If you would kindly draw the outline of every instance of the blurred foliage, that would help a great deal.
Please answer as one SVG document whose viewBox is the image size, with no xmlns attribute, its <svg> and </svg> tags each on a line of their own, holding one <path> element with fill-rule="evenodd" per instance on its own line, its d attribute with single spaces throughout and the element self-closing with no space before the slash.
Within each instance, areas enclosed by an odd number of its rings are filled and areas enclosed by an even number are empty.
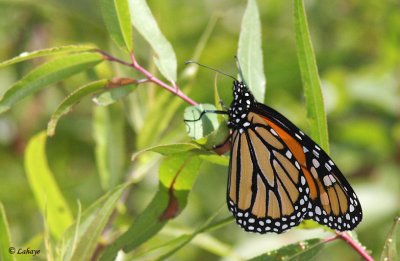
<svg viewBox="0 0 400 261">
<path fill-rule="evenodd" d="M 364 220 L 357 229 L 358 240 L 370 250 L 374 258 L 379 258 L 395 216 L 399 214 L 400 180 L 400 2 L 393 0 L 338 1 L 305 1 L 310 29 L 321 80 L 328 119 L 331 154 L 359 196 L 364 210 Z M 114 222 L 115 233 L 123 233 L 152 200 L 158 187 L 158 173 L 161 157 L 151 152 L 141 154 L 133 161 L 128 160 L 133 153 L 151 146 L 189 141 L 182 119 L 186 103 L 154 84 L 143 84 L 129 95 L 111 106 L 98 108 L 87 98 L 59 121 L 55 136 L 47 140 L 46 150 L 48 165 L 74 218 L 82 215 L 82 224 L 91 218 L 93 211 L 101 211 L 102 197 L 108 190 L 111 195 L 120 195 L 122 189 L 113 187 L 130 177 L 136 185 L 130 186 L 126 204 L 120 205 L 114 200 L 119 215 Z M 78 74 L 24 99 L 6 113 L 0 114 L 0 200 L 7 216 L 12 242 L 15 247 L 28 246 L 46 251 L 44 217 L 36 202 L 24 169 L 24 152 L 30 138 L 45 129 L 52 114 L 67 94 L 97 78 L 128 77 L 142 77 L 137 72 L 109 63 L 103 63 L 83 74 Z M 57 46 L 91 43 L 125 60 L 125 56 L 113 42 L 101 17 L 100 1 L 24 0 L 0 0 L 0 62 L 25 52 Z M 234 75 L 237 71 L 233 57 L 236 53 L 245 1 L 233 0 L 172 1 L 147 0 L 162 32 L 172 45 L 177 57 L 178 73 L 185 70 L 184 62 L 193 58 L 207 26 L 217 19 L 199 57 L 194 57 L 200 62 Z M 262 43 L 265 73 L 267 78 L 266 103 L 281 112 L 306 132 L 310 130 L 307 121 L 294 35 L 292 1 L 267 0 L 258 2 L 262 27 Z M 281 235 L 259 235 L 246 233 L 234 224 L 228 222 L 216 230 L 211 230 L 195 238 L 184 248 L 174 254 L 173 260 L 238 260 L 256 257 L 268 251 L 306 239 L 327 237 L 331 234 L 318 229 L 311 230 L 295 229 Z M 140 246 L 132 258 L 144 258 L 139 254 L 168 242 L 184 233 L 194 233 L 195 228 L 201 227 L 224 204 L 227 175 L 226 167 L 204 161 L 190 194 L 185 210 L 145 244 Z M 203 69 L 196 69 L 198 74 L 194 77 L 178 76 L 178 84 L 193 100 L 203 103 L 214 103 L 214 73 Z M 48 59 L 44 57 L 0 69 L 0 95 L 30 71 Z M 340 241 L 333 241 L 317 254 L 316 260 L 354 260 L 358 258 L 357 253 Z M 139 33 L 133 30 L 134 53 L 140 64 L 161 78 L 152 59 L 154 53 Z M 231 78 L 218 77 L 220 96 L 228 105 L 231 99 Z M 223 218 L 230 214 L 224 207 L 220 214 Z M 116 173 L 109 174 L 109 168 L 119 169 Z M 47 258 L 43 253 L 38 260 Z"/>
</svg>

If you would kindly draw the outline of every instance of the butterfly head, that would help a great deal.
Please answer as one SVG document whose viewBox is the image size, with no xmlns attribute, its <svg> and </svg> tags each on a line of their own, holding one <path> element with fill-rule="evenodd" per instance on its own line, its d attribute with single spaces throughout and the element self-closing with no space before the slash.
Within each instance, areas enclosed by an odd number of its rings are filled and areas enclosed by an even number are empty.
<svg viewBox="0 0 400 261">
<path fill-rule="evenodd" d="M 247 119 L 247 115 L 252 105 L 256 102 L 252 94 L 244 82 L 238 81 L 234 81 L 233 86 L 233 100 L 228 111 L 229 117 L 230 118 L 228 124 L 231 127 L 241 128 L 246 127 L 246 125 Z"/>
</svg>

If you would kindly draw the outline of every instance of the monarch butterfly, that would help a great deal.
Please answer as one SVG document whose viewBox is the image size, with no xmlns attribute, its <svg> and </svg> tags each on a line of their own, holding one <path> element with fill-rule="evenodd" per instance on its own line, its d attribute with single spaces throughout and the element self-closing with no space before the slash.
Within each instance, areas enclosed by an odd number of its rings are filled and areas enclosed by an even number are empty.
<svg viewBox="0 0 400 261">
<path fill-rule="evenodd" d="M 257 101 L 245 83 L 234 78 L 233 87 L 233 100 L 227 111 L 203 111 L 200 118 L 207 112 L 221 113 L 229 115 L 227 124 L 231 131 L 230 140 L 231 146 L 227 193 L 227 199 L 228 207 L 235 217 L 237 224 L 247 231 L 256 232 L 263 234 L 269 232 L 282 233 L 299 224 L 304 219 L 312 219 L 319 223 L 340 231 L 352 230 L 359 224 L 362 218 L 362 211 L 360 203 L 354 191 L 331 158 L 310 138 L 279 112 Z"/>
</svg>

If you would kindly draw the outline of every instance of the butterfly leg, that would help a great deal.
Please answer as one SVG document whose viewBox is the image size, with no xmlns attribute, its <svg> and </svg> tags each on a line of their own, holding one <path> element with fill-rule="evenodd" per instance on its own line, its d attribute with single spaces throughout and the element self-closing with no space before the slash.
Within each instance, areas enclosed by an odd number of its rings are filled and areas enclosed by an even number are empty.
<svg viewBox="0 0 400 261">
<path fill-rule="evenodd" d="M 219 101 L 219 103 L 224 110 L 227 111 L 228 111 L 228 108 L 225 104 L 221 98 Z"/>
<path fill-rule="evenodd" d="M 219 110 L 203 110 L 200 114 L 198 118 L 196 119 L 190 120 L 184 119 L 184 122 L 194 122 L 198 121 L 207 113 L 224 114 L 228 114 L 228 112 L 227 111 Z"/>
</svg>

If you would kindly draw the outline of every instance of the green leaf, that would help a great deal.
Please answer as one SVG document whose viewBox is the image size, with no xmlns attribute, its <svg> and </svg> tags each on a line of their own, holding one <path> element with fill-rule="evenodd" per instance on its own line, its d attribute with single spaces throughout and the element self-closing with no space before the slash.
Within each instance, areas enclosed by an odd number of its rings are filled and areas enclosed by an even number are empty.
<svg viewBox="0 0 400 261">
<path fill-rule="evenodd" d="M 214 31 L 216 25 L 219 17 L 218 15 L 213 15 L 210 19 L 206 27 L 198 41 L 193 53 L 191 57 L 193 61 L 198 61 L 205 48 L 207 43 L 211 36 L 213 31 Z M 181 86 L 183 86 L 182 82 L 193 79 L 196 75 L 198 71 L 199 66 L 195 64 L 187 64 L 181 73 L 179 77 L 181 84 Z"/>
<path fill-rule="evenodd" d="M 122 86 L 115 88 L 109 89 L 94 96 L 93 101 L 96 104 L 100 106 L 108 106 L 114 103 L 130 94 L 132 91 L 136 89 L 137 85 L 135 84 L 127 84 L 129 85 Z"/>
<path fill-rule="evenodd" d="M 248 261 L 268 261 L 283 260 L 290 261 L 288 260 L 305 261 L 309 261 L 317 255 L 319 251 L 323 248 L 324 244 L 320 239 L 312 239 L 308 240 L 289 245 L 283 247 L 277 250 L 272 251 L 251 259 Z"/>
<path fill-rule="evenodd" d="M 211 104 L 198 104 L 200 105 L 192 106 L 185 108 L 184 117 L 187 132 L 189 136 L 193 139 L 198 140 L 205 137 L 214 131 L 218 129 L 219 123 L 217 114 L 211 112 L 209 113 L 204 113 L 202 116 L 201 113 L 206 110 L 211 111 L 217 110 L 215 106 Z"/>
<path fill-rule="evenodd" d="M 104 190 L 107 190 L 120 183 L 121 178 L 124 173 L 126 157 L 125 146 L 125 123 L 123 111 L 121 104 L 115 104 L 108 107 L 95 107 L 94 110 L 93 133 L 96 144 L 95 151 L 96 163 L 100 178 L 101 183 Z"/>
<path fill-rule="evenodd" d="M 64 261 L 71 260 L 91 260 L 96 247 L 99 243 L 99 239 L 113 212 L 124 191 L 130 184 L 126 183 L 116 187 L 100 198 L 86 210 L 82 214 L 75 224 L 71 225 L 63 237 L 65 243 L 66 241 L 66 246 L 62 255 Z"/>
<path fill-rule="evenodd" d="M 266 79 L 264 73 L 261 30 L 261 25 L 258 7 L 257 6 L 256 0 L 248 0 L 246 9 L 242 21 L 238 50 L 238 56 L 241 72 L 240 71 L 242 79 L 249 87 L 253 94 L 259 102 L 263 103 L 264 101 L 266 85 Z"/>
<path fill-rule="evenodd" d="M 129 52 L 131 52 L 133 47 L 132 28 L 130 15 L 128 3 L 128 0 L 101 0 L 100 2 L 102 14 L 104 20 L 107 28 L 111 36 L 118 46 L 122 48 L 126 47 Z"/>
<path fill-rule="evenodd" d="M 11 239 L 10 236 L 9 227 L 4 207 L 2 203 L 0 201 L 0 260 L 5 261 L 13 261 L 15 260 L 15 256 L 9 252 L 9 248 L 12 247 Z"/>
<path fill-rule="evenodd" d="M 24 52 L 22 53 L 18 56 L 0 63 L 0 68 L 4 67 L 20 62 L 28 60 L 35 58 L 52 55 L 67 53 L 81 52 L 95 50 L 97 47 L 93 45 L 72 45 L 68 46 L 54 47 L 52 48 L 44 49 L 31 52 Z"/>
<path fill-rule="evenodd" d="M 165 253 L 158 257 L 156 260 L 165 260 L 172 255 L 178 251 L 189 243 L 199 234 L 208 230 L 211 230 L 212 228 L 220 226 L 221 222 L 226 224 L 227 219 L 213 223 L 213 222 L 219 214 L 222 208 L 220 208 L 220 209 L 207 219 L 206 222 L 192 233 L 187 235 L 183 235 L 170 242 L 169 244 L 163 245 L 166 249 Z M 233 218 L 229 216 L 229 223 L 232 222 Z"/>
<path fill-rule="evenodd" d="M 24 165 L 29 184 L 42 215 L 47 217 L 48 225 L 50 231 L 55 238 L 60 239 L 63 233 L 73 220 L 69 207 L 58 186 L 48 165 L 45 149 L 46 141 L 46 132 L 40 132 L 40 133 L 31 138 L 25 151 L 24 160 Z"/>
<path fill-rule="evenodd" d="M 327 153 L 329 153 L 328 132 L 327 127 L 327 123 L 320 81 L 314 53 L 309 31 L 303 0 L 293 0 L 294 6 L 294 23 L 298 58 L 303 85 L 307 107 L 307 114 L 310 122 L 311 136 Z"/>
<path fill-rule="evenodd" d="M 192 153 L 178 153 L 166 158 L 161 164 L 159 172 L 159 190 L 146 208 L 135 220 L 131 227 L 109 247 L 106 250 L 100 260 L 109 260 L 114 259 L 118 251 L 122 248 L 126 252 L 131 251 L 148 240 L 160 231 L 162 227 L 166 224 L 167 220 L 176 216 L 185 208 L 188 195 L 191 190 L 201 164 L 201 160 Z"/>
<path fill-rule="evenodd" d="M 47 131 L 47 135 L 50 136 L 54 135 L 55 129 L 57 124 L 60 117 L 66 114 L 71 111 L 72 107 L 76 104 L 81 101 L 81 99 L 91 94 L 96 94 L 93 100 L 95 101 L 97 105 L 108 106 L 118 101 L 119 99 L 128 94 L 134 89 L 135 89 L 137 85 L 133 85 L 129 83 L 136 83 L 136 81 L 128 78 L 117 78 L 110 81 L 105 79 L 100 80 L 89 83 L 81 87 L 73 92 L 65 98 L 52 115 L 51 119 L 48 124 Z"/>
<path fill-rule="evenodd" d="M 29 73 L 7 90 L 4 95 L 0 100 L 0 113 L 1 113 L 9 109 L 14 104 L 27 96 L 31 95 L 46 86 L 64 79 L 72 75 L 94 66 L 103 60 L 102 56 L 97 53 L 82 53 L 78 54 L 74 54 L 57 59 L 46 63 L 36 68 Z"/>
<path fill-rule="evenodd" d="M 136 158 L 139 154 L 150 151 L 159 153 L 165 156 L 169 156 L 173 154 L 184 152 L 189 152 L 189 151 L 201 149 L 201 147 L 193 143 L 177 143 L 175 144 L 161 145 L 148 148 L 135 153 L 132 156 L 132 160 Z"/>
<path fill-rule="evenodd" d="M 153 105 L 148 113 L 146 118 L 137 138 L 137 147 L 141 149 L 145 148 L 159 144 L 160 139 L 164 136 L 166 129 L 171 126 L 171 122 L 173 118 L 177 116 L 177 111 L 183 103 L 182 99 L 177 99 L 169 94 L 167 93 L 161 93 L 157 100 L 157 103 Z"/>
<path fill-rule="evenodd" d="M 130 254 L 131 260 L 168 260 L 166 258 L 172 255 L 190 243 L 193 245 L 200 247 L 214 254 L 228 258 L 230 260 L 242 260 L 232 249 L 230 246 L 221 242 L 211 235 L 206 233 L 214 230 L 234 222 L 234 218 L 230 215 L 229 217 L 220 220 L 214 221 L 221 211 L 221 210 L 226 208 L 225 203 L 217 211 L 200 226 L 196 229 L 186 228 L 181 227 L 177 228 L 169 226 L 162 230 L 159 237 L 166 236 L 172 236 L 173 239 L 167 242 L 159 242 L 158 237 L 155 237 L 147 242 L 139 249 L 135 250 L 134 255 Z"/>
<path fill-rule="evenodd" d="M 164 77 L 170 81 L 176 82 L 177 76 L 177 62 L 175 53 L 172 46 L 160 30 L 154 17 L 153 16 L 149 7 L 147 4 L 146 0 L 130 0 L 129 3 L 131 15 L 131 20 L 133 25 L 144 38 L 151 46 L 157 55 L 157 58 L 155 58 L 155 63 L 158 68 Z"/>
<path fill-rule="evenodd" d="M 397 247 L 397 232 L 398 227 L 400 224 L 400 216 L 396 217 L 386 239 L 384 247 L 381 256 L 380 261 L 393 261 L 398 260 Z"/>
<path fill-rule="evenodd" d="M 209 153 L 211 154 L 205 154 L 199 155 L 200 158 L 209 162 L 215 164 L 228 167 L 227 166 L 229 165 L 229 157 L 221 155 L 213 154 Z"/>
<path fill-rule="evenodd" d="M 215 148 L 216 146 L 220 146 L 225 144 L 229 136 L 229 129 L 227 125 L 224 120 L 220 125 L 220 115 L 212 112 L 216 110 L 216 106 L 209 104 L 199 104 L 199 105 L 187 107 L 184 113 L 184 118 L 188 135 L 193 139 L 195 139 L 197 143 L 201 144 L 205 148 L 210 150 Z M 205 111 L 211 111 L 205 113 L 202 115 L 200 114 Z"/>
<path fill-rule="evenodd" d="M 71 93 L 68 97 L 65 98 L 52 115 L 47 128 L 47 136 L 53 136 L 55 132 L 55 129 L 59 119 L 64 115 L 71 111 L 72 106 L 78 103 L 84 97 L 88 95 L 93 94 L 104 88 L 109 80 L 104 79 L 95 81 L 85 85 Z"/>
</svg>

